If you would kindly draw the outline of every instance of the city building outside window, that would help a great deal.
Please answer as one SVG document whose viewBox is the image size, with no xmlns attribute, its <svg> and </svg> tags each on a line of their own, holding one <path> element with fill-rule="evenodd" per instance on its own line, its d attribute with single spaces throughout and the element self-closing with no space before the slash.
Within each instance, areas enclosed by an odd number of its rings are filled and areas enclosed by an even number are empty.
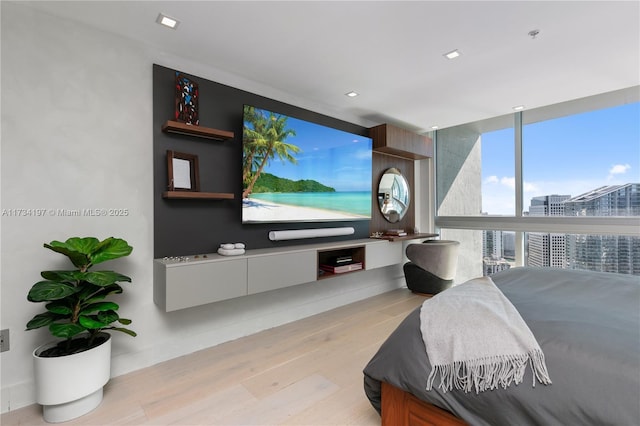
<svg viewBox="0 0 640 426">
<path fill-rule="evenodd" d="M 459 265 L 459 280 L 490 274 L 509 267 L 523 265 L 592 270 L 640 275 L 640 89 L 634 88 L 440 130 L 436 134 L 436 225 L 443 239 L 460 239 L 462 261 Z M 469 229 L 479 231 L 481 236 L 470 237 Z"/>
</svg>

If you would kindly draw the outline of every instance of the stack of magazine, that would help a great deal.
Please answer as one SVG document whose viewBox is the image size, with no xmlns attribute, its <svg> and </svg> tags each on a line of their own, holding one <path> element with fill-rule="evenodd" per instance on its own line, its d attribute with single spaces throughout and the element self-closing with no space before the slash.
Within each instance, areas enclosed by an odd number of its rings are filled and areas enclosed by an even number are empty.
<svg viewBox="0 0 640 426">
<path fill-rule="evenodd" d="M 325 264 L 320 264 L 320 269 L 323 271 L 332 273 L 336 274 L 354 271 L 363 269 L 363 265 L 362 262 L 354 261 L 351 255 L 345 255 L 343 256 L 337 256 L 331 259 Z"/>
<path fill-rule="evenodd" d="M 386 230 L 384 234 L 386 236 L 398 236 L 396 237 L 402 236 L 406 236 L 407 234 L 407 232 L 403 229 L 388 229 L 390 230 Z"/>
</svg>

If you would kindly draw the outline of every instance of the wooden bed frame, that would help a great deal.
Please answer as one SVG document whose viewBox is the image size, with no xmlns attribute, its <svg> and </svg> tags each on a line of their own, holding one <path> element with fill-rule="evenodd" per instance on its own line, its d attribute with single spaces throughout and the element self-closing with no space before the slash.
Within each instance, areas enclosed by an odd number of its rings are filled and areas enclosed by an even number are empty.
<svg viewBox="0 0 640 426">
<path fill-rule="evenodd" d="M 382 381 L 381 388 L 381 393 L 382 397 L 381 406 L 381 417 L 383 426 L 467 426 L 467 423 L 447 411 L 421 400 L 409 393 Z"/>
</svg>

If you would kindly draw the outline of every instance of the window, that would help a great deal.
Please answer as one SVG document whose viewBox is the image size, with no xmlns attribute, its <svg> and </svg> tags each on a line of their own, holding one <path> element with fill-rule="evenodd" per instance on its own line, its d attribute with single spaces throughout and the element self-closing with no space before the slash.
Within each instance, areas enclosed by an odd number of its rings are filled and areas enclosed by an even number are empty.
<svg viewBox="0 0 640 426">
<path fill-rule="evenodd" d="M 513 126 L 509 128 L 488 132 L 481 135 L 481 158 L 482 172 L 481 176 L 482 188 L 482 213 L 490 215 L 515 215 L 515 177 L 514 131 Z"/>
<path fill-rule="evenodd" d="M 436 131 L 436 227 L 444 239 L 466 238 L 469 234 L 461 230 L 479 230 L 483 237 L 473 236 L 469 242 L 461 241 L 461 249 L 476 252 L 464 256 L 469 262 L 461 267 L 466 269 L 459 278 L 471 278 L 481 267 L 484 273 L 511 265 L 535 265 L 564 268 L 600 270 L 640 275 L 640 255 L 633 256 L 640 240 L 640 92 L 638 86 L 620 91 Z M 508 232 L 510 249 L 509 254 L 505 254 L 505 237 Z M 599 260 L 589 260 L 585 253 L 597 256 Z"/>
<path fill-rule="evenodd" d="M 640 179 L 640 103 L 631 103 L 537 122 L 524 125 L 522 133 L 522 162 L 524 189 L 524 214 L 551 216 L 640 216 L 638 186 Z M 523 120 L 528 116 L 524 111 Z"/>
</svg>

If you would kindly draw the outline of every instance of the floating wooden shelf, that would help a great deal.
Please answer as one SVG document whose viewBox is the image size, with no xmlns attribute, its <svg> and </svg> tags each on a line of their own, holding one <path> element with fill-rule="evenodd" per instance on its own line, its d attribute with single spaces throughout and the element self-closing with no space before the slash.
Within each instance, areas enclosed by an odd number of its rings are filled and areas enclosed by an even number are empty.
<svg viewBox="0 0 640 426">
<path fill-rule="evenodd" d="M 187 135 L 209 139 L 218 140 L 222 141 L 232 139 L 235 137 L 233 132 L 199 126 L 191 125 L 175 121 L 167 120 L 162 126 L 162 131 L 167 132 Z"/>
<path fill-rule="evenodd" d="M 234 199 L 234 193 L 213 193 L 207 192 L 185 191 L 167 191 L 162 193 L 162 197 L 168 199 L 215 199 L 219 200 L 224 199 Z"/>
<path fill-rule="evenodd" d="M 399 236 L 385 235 L 378 237 L 374 237 L 376 238 L 383 239 L 391 241 L 400 241 L 416 239 L 423 239 L 434 238 L 439 236 L 439 234 L 431 233 L 419 233 L 417 234 L 410 234 L 403 236 Z"/>
<path fill-rule="evenodd" d="M 369 129 L 369 135 L 373 140 L 373 151 L 377 152 L 414 160 L 419 160 L 433 157 L 433 142 L 431 138 L 400 128 L 386 124 L 382 124 Z"/>
</svg>

